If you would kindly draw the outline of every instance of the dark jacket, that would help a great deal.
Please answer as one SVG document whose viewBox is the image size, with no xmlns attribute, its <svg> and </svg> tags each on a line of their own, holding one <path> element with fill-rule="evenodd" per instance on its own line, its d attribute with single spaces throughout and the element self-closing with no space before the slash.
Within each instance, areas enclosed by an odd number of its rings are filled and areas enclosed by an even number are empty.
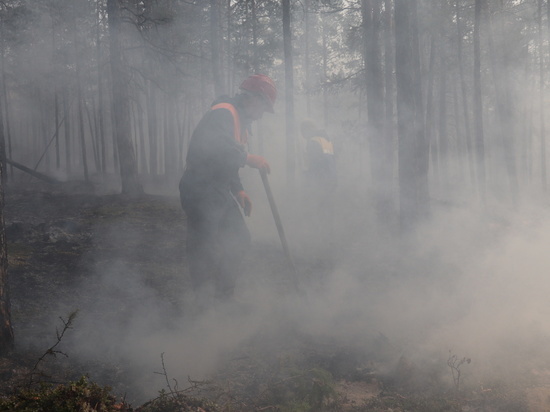
<svg viewBox="0 0 550 412">
<path fill-rule="evenodd" d="M 239 169 L 245 165 L 247 154 L 244 146 L 235 140 L 234 131 L 234 123 L 232 115 L 228 109 L 215 109 L 206 113 L 193 132 L 187 154 L 185 171 L 180 184 L 180 192 L 182 205 L 199 200 L 213 190 L 227 194 L 235 194 L 243 188 L 239 175 Z M 249 123 L 245 117 L 238 96 L 234 98 L 223 98 L 212 105 L 223 102 L 232 103 L 238 111 L 242 130 L 246 129 Z"/>
<path fill-rule="evenodd" d="M 322 190 L 329 192 L 335 189 L 337 185 L 336 171 L 334 149 L 333 151 L 332 143 L 324 135 L 320 135 L 308 139 L 306 145 L 306 151 L 308 167 L 306 174 L 310 183 L 315 189 Z M 330 150 L 325 151 L 319 139 L 323 140 L 330 145 Z"/>
</svg>

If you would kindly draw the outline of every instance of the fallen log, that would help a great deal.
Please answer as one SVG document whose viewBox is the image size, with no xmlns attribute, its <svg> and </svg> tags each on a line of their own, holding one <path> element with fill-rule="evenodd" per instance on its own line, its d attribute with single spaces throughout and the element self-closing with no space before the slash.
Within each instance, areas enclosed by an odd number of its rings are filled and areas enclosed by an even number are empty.
<svg viewBox="0 0 550 412">
<path fill-rule="evenodd" d="M 17 162 L 7 159 L 6 158 L 6 163 L 7 163 L 39 179 L 51 184 L 57 184 L 61 183 L 61 181 L 29 168 Z"/>
</svg>

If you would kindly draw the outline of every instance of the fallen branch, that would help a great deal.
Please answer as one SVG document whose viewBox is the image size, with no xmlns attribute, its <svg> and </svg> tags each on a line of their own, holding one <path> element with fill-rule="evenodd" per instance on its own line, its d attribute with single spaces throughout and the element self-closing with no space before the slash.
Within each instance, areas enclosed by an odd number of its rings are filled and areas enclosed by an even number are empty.
<svg viewBox="0 0 550 412">
<path fill-rule="evenodd" d="M 19 163 L 12 160 L 6 159 L 6 162 L 11 165 L 39 179 L 51 184 L 57 184 L 61 183 L 60 181 L 51 177 L 36 171 L 25 166 Z"/>
</svg>

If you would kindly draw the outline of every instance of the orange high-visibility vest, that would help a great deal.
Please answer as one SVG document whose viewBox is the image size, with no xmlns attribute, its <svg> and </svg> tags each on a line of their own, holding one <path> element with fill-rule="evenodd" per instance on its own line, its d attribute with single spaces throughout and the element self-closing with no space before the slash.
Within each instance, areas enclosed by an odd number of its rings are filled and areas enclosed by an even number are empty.
<svg viewBox="0 0 550 412">
<path fill-rule="evenodd" d="M 334 155 L 334 150 L 332 142 L 322 137 L 315 137 L 310 140 L 317 142 L 318 143 L 319 143 L 321 147 L 324 154 L 333 155 Z"/>
<path fill-rule="evenodd" d="M 220 103 L 213 106 L 210 110 L 222 109 L 226 109 L 230 111 L 233 117 L 234 123 L 234 136 L 236 141 L 244 145 L 246 145 L 248 138 L 248 133 L 246 128 L 242 134 L 241 131 L 239 115 L 236 109 L 232 104 L 228 103 Z"/>
</svg>

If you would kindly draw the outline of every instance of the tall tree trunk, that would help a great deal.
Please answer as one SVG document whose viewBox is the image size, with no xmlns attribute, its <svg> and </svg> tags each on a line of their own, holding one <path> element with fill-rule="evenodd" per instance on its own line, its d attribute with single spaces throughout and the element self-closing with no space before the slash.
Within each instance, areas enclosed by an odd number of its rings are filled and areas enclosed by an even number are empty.
<svg viewBox="0 0 550 412">
<path fill-rule="evenodd" d="M 395 182 L 394 170 L 395 162 L 394 147 L 395 131 L 394 116 L 395 112 L 394 103 L 395 84 L 394 69 L 394 53 L 392 41 L 394 37 L 393 27 L 392 0 L 384 0 L 385 10 L 384 43 L 384 73 L 385 93 L 384 97 L 385 105 L 385 112 L 384 133 L 386 144 L 388 167 L 386 180 L 391 183 L 388 189 L 390 194 L 394 192 Z M 392 211 L 395 211 L 395 205 L 392 205 Z M 392 196 L 392 204 L 394 202 Z"/>
<path fill-rule="evenodd" d="M 9 291 L 7 245 L 5 232 L 4 209 L 4 195 L 5 177 L 4 173 L 6 162 L 6 156 L 4 130 L 4 126 L 2 116 L 0 116 L 0 357 L 5 355 L 14 348 L 14 335 L 11 320 L 11 313 Z M 3 113 L 0 106 L 0 113 Z"/>
<path fill-rule="evenodd" d="M 148 163 L 146 146 L 145 142 L 144 119 L 144 111 L 141 102 L 137 102 L 135 106 L 136 106 L 136 118 L 138 133 L 139 148 L 140 168 L 141 172 L 147 175 L 149 174 L 149 167 Z"/>
<path fill-rule="evenodd" d="M 468 166 L 471 183 L 474 187 L 476 185 L 474 161 L 474 151 L 472 145 L 472 138 L 470 122 L 470 114 L 468 102 L 468 95 L 466 82 L 464 72 L 463 51 L 463 44 L 462 21 L 460 13 L 460 0 L 456 0 L 455 4 L 456 8 L 457 36 L 457 55 L 460 80 L 460 84 L 462 107 L 464 118 L 465 133 L 464 137 L 465 141 L 466 153 L 468 160 Z"/>
<path fill-rule="evenodd" d="M 89 181 L 89 177 L 87 157 L 86 143 L 84 127 L 84 105 L 82 93 L 82 89 L 80 71 L 80 58 L 77 57 L 80 55 L 79 44 L 77 37 L 76 20 L 76 14 L 73 21 L 74 39 L 75 54 L 77 55 L 75 66 L 76 85 L 77 95 L 77 111 L 78 127 L 81 146 L 81 153 L 84 179 L 87 183 Z"/>
<path fill-rule="evenodd" d="M 362 16 L 364 28 L 364 48 L 365 74 L 369 128 L 369 138 L 371 173 L 373 180 L 375 206 L 380 222 L 387 223 L 391 217 L 392 205 L 392 185 L 391 176 L 392 165 L 390 156 L 391 142 L 386 139 L 384 132 L 384 79 L 382 71 L 380 36 L 380 17 L 381 7 L 380 0 L 362 0 Z"/>
<path fill-rule="evenodd" d="M 158 129 L 157 122 L 158 118 L 157 111 L 157 106 L 156 91 L 152 82 L 147 80 L 147 120 L 148 128 L 149 150 L 149 154 L 150 174 L 154 176 L 158 173 Z"/>
<path fill-rule="evenodd" d="M 421 71 L 420 52 L 418 21 L 418 14 L 417 10 L 418 4 L 418 0 L 413 0 L 409 2 L 410 10 L 410 22 L 412 51 L 412 60 L 414 80 L 413 85 L 415 104 L 415 129 L 416 151 L 415 155 L 418 162 L 418 171 L 417 175 L 418 191 L 417 197 L 418 215 L 419 219 L 427 217 L 430 211 L 429 196 L 429 184 L 428 180 L 429 166 L 429 146 L 425 134 L 425 116 L 423 98 L 422 75 Z"/>
<path fill-rule="evenodd" d="M 226 50 L 227 61 L 226 86 L 227 84 L 226 90 L 228 91 L 232 90 L 233 79 L 234 75 L 234 63 L 232 57 L 231 43 L 232 33 L 231 29 L 232 27 L 231 21 L 232 17 L 231 2 L 233 0 L 226 0 L 227 4 L 226 8 L 227 12 L 226 15 L 227 19 L 226 20 L 227 27 Z"/>
<path fill-rule="evenodd" d="M 0 59 L 1 57 L 2 85 L 2 97 L 4 105 L 5 123 L 6 132 L 7 136 L 7 158 L 12 160 L 12 143 L 11 134 L 10 119 L 8 99 L 7 83 L 6 79 L 5 60 L 5 43 L 4 26 L 4 22 L 2 16 L 0 16 L 0 42 L 1 52 Z M 6 169 L 4 169 L 4 176 L 7 177 Z M 11 168 L 11 173 L 13 176 L 13 165 Z"/>
<path fill-rule="evenodd" d="M 467 165 L 466 161 L 467 151 L 464 140 L 460 137 L 464 136 L 462 129 L 462 125 L 460 112 L 459 93 L 458 89 L 459 85 L 459 79 L 453 75 L 452 87 L 453 107 L 454 123 L 454 127 L 456 139 L 456 150 L 458 158 L 457 176 L 462 184 L 464 181 L 464 174 L 467 170 Z"/>
<path fill-rule="evenodd" d="M 482 90 L 481 89 L 481 58 L 480 35 L 481 12 L 483 0 L 475 0 L 475 9 L 473 38 L 474 46 L 474 75 L 473 73 L 474 85 L 473 93 L 474 101 L 474 127 L 475 145 L 478 185 L 479 194 L 483 202 L 485 202 L 486 190 L 486 177 L 485 154 L 483 119 Z"/>
<path fill-rule="evenodd" d="M 490 13 L 485 2 L 487 21 L 487 28 L 489 44 L 489 53 L 493 75 L 493 80 L 495 85 L 496 105 L 498 120 L 498 126 L 500 141 L 502 159 L 506 169 L 510 192 L 510 200 L 516 205 L 518 201 L 519 191 L 519 185 L 517 175 L 515 153 L 513 142 L 515 134 L 516 121 L 515 120 L 515 111 L 512 106 L 512 92 L 509 79 L 509 68 L 510 63 L 502 53 L 498 53 L 494 43 L 494 39 Z"/>
<path fill-rule="evenodd" d="M 61 166 L 60 153 L 59 137 L 58 133 L 59 117 L 59 106 L 58 89 L 57 80 L 54 83 L 54 119 L 56 127 L 55 140 L 55 169 L 59 170 Z M 55 32 L 55 24 L 52 19 L 52 50 L 56 51 Z M 55 53 L 52 56 L 52 60 L 54 59 Z M 53 69 L 55 71 L 55 65 Z"/>
<path fill-rule="evenodd" d="M 543 192 L 546 193 L 547 189 L 547 178 L 546 155 L 545 119 L 544 97 L 545 93 L 544 88 L 544 74 L 545 70 L 544 65 L 543 37 L 542 32 L 542 0 L 538 0 L 537 24 L 538 28 L 539 64 L 539 106 L 540 116 L 539 123 L 540 129 L 541 159 L 540 157 L 541 165 L 541 179 Z M 547 1 L 547 17 L 550 17 L 550 2 Z M 550 20 L 548 26 L 550 33 Z"/>
<path fill-rule="evenodd" d="M 291 30 L 291 23 L 290 0 L 282 0 L 283 18 L 283 37 L 285 68 L 285 90 L 286 140 L 286 154 L 287 176 L 287 184 L 290 189 L 294 189 L 295 169 L 295 135 L 294 100 L 294 89 L 293 64 Z"/>
<path fill-rule="evenodd" d="M 446 58 L 444 55 L 445 51 L 442 50 L 441 61 L 440 81 L 439 88 L 439 105 L 438 130 L 439 152 L 441 179 L 444 187 L 449 187 L 449 159 L 450 161 L 449 152 L 449 142 L 447 126 L 447 65 Z"/>
<path fill-rule="evenodd" d="M 256 0 L 251 0 L 252 28 L 252 44 L 253 48 L 252 63 L 252 67 L 255 74 L 259 73 L 259 69 L 258 46 L 258 42 L 257 27 L 258 25 L 256 9 Z"/>
<path fill-rule="evenodd" d="M 83 102 L 84 110 L 85 110 L 88 121 L 90 136 L 91 140 L 92 152 L 95 166 L 95 170 L 98 172 L 101 170 L 100 165 L 98 145 L 98 140 L 96 130 L 97 129 L 95 112 L 93 117 L 91 116 L 89 108 L 87 102 Z M 95 103 L 92 99 L 92 107 L 95 107 Z"/>
<path fill-rule="evenodd" d="M 419 53 L 413 45 L 417 44 L 414 38 L 416 32 L 414 15 L 416 0 L 395 0 L 396 73 L 397 97 L 399 172 L 400 217 L 401 229 L 406 230 L 411 228 L 429 214 L 429 198 L 427 190 L 427 165 L 428 152 L 423 129 L 423 120 L 418 120 L 423 116 L 422 112 L 421 103 L 418 99 L 418 77 L 419 73 L 418 58 L 414 55 Z"/>
<path fill-rule="evenodd" d="M 322 40 L 322 70 L 323 92 L 323 124 L 326 129 L 329 120 L 328 97 L 328 63 L 327 40 L 328 35 L 327 32 L 327 26 L 326 17 L 322 16 L 321 18 Z"/>
<path fill-rule="evenodd" d="M 304 39 L 304 66 L 305 72 L 304 76 L 306 104 L 306 112 L 308 117 L 312 116 L 311 115 L 311 101 L 310 90 L 311 86 L 310 65 L 310 15 L 310 0 L 304 0 L 304 22 L 305 26 Z"/>
<path fill-rule="evenodd" d="M 165 175 L 168 177 L 174 176 L 177 171 L 177 159 L 176 155 L 177 153 L 176 140 L 175 117 L 175 97 L 171 95 L 167 95 L 165 100 L 166 104 L 164 112 L 165 114 L 164 122 L 165 126 L 164 128 L 165 166 Z"/>
<path fill-rule="evenodd" d="M 432 168 L 432 174 L 436 187 L 438 187 L 440 182 L 440 172 L 438 142 L 437 136 L 434 133 L 434 116 L 435 118 L 434 100 L 435 65 L 436 45 L 435 36 L 432 32 L 430 43 L 430 51 L 428 77 L 426 99 L 426 139 L 428 143 L 430 152 Z"/>
<path fill-rule="evenodd" d="M 63 113 L 65 121 L 64 122 L 64 129 L 65 151 L 65 167 L 67 175 L 69 176 L 72 170 L 72 163 L 71 148 L 72 148 L 71 141 L 71 128 L 70 111 L 69 92 L 68 85 L 65 85 L 63 92 Z"/>
<path fill-rule="evenodd" d="M 220 0 L 210 0 L 210 31 L 211 53 L 211 64 L 214 89 L 216 96 L 219 96 L 225 93 L 224 83 L 222 73 L 221 64 L 220 41 L 221 37 L 220 22 Z"/>
<path fill-rule="evenodd" d="M 119 6 L 117 0 L 107 0 L 107 8 L 109 28 L 110 48 L 110 62 L 112 78 L 112 89 L 113 95 L 112 106 L 114 121 L 114 132 L 118 149 L 122 189 L 122 193 L 132 195 L 136 195 L 144 192 L 138 179 L 136 159 L 130 134 L 130 121 L 128 85 L 123 66 L 119 36 L 120 25 Z"/>
<path fill-rule="evenodd" d="M 102 25 L 100 24 L 101 20 L 101 2 L 97 0 L 97 16 L 96 39 L 96 49 L 97 71 L 98 102 L 98 131 L 100 150 L 100 159 L 101 171 L 104 175 L 106 172 L 106 167 L 107 163 L 106 158 L 106 152 L 105 129 L 104 123 L 103 100 L 103 83 L 101 73 L 102 73 L 101 66 L 102 68 L 101 55 L 101 42 L 100 29 Z"/>
</svg>

